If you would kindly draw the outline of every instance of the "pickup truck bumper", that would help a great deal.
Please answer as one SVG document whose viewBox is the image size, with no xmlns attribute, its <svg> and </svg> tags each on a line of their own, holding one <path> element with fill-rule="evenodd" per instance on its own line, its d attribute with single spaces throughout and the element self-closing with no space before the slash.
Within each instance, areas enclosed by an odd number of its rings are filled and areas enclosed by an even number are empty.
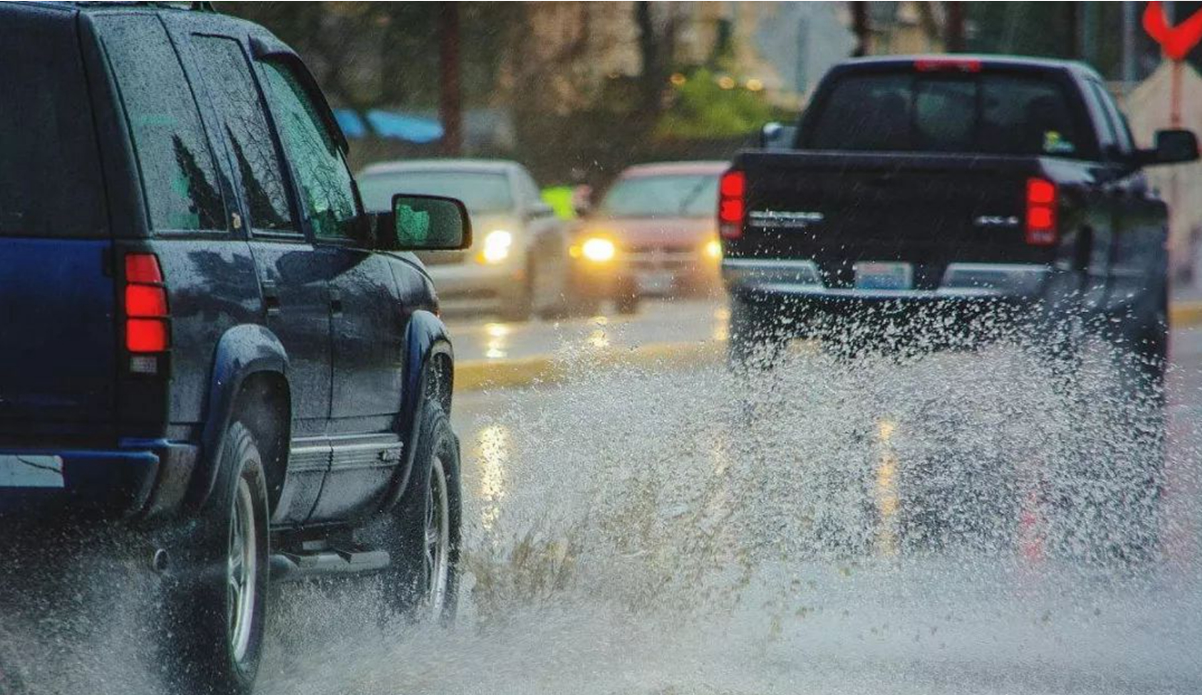
<svg viewBox="0 0 1202 695">
<path fill-rule="evenodd" d="M 733 295 L 750 298 L 769 296 L 807 298 L 822 300 L 861 300 L 871 302 L 912 303 L 934 303 L 964 301 L 977 302 L 985 300 L 1035 301 L 1044 297 L 1046 288 L 1054 273 L 1051 266 L 1032 264 L 952 263 L 948 265 L 938 288 L 901 290 L 846 288 L 831 288 L 824 285 L 817 263 L 806 260 L 783 260 L 728 258 L 722 262 L 723 283 Z"/>
<path fill-rule="evenodd" d="M 130 439 L 120 441 L 118 448 L 107 450 L 68 449 L 31 449 L 0 450 L 0 517 L 35 517 L 82 513 L 116 518 L 153 515 L 177 507 L 181 502 L 197 458 L 198 448 L 194 445 L 158 439 Z"/>
</svg>

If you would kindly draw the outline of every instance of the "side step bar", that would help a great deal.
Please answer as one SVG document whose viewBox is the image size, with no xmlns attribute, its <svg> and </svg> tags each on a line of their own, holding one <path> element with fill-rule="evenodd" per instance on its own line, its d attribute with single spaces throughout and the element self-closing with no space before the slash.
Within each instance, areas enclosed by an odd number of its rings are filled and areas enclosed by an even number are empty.
<svg viewBox="0 0 1202 695">
<path fill-rule="evenodd" d="M 356 574 L 378 571 L 387 567 L 390 563 L 389 553 L 381 550 L 372 551 L 361 549 L 348 550 L 340 549 L 332 549 L 301 554 L 286 552 L 272 554 L 269 559 L 272 581 L 281 582 L 295 581 L 324 576 Z"/>
</svg>

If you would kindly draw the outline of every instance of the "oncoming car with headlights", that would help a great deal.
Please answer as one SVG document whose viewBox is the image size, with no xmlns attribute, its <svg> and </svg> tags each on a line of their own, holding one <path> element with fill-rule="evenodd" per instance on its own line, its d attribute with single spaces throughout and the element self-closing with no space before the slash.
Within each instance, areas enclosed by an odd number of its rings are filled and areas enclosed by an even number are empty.
<svg viewBox="0 0 1202 695">
<path fill-rule="evenodd" d="M 529 172 L 515 161 L 448 159 L 380 163 L 367 167 L 358 178 L 365 207 L 370 210 L 387 210 L 394 192 L 449 196 L 465 201 L 475 232 L 473 247 L 463 251 L 437 251 L 418 254 L 434 281 L 444 310 L 471 310 L 494 311 L 507 320 L 527 320 L 533 313 L 546 318 L 557 316 L 566 308 L 567 274 L 563 224 L 539 195 L 539 189 Z"/>
<path fill-rule="evenodd" d="M 569 250 L 574 263 L 574 278 L 580 294 L 597 300 L 613 299 L 620 313 L 634 312 L 642 295 L 671 295 L 717 289 L 721 251 L 713 216 L 719 177 L 729 166 L 726 162 L 704 161 L 635 165 L 625 170 L 608 190 L 597 209 L 580 225 Z"/>
</svg>

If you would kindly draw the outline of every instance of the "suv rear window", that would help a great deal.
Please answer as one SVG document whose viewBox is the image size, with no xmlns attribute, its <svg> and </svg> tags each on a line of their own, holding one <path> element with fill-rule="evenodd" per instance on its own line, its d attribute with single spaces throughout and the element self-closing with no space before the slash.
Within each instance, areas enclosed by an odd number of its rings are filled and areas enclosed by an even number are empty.
<svg viewBox="0 0 1202 695">
<path fill-rule="evenodd" d="M 225 229 L 223 201 L 219 190 L 213 157 L 202 129 L 194 98 L 176 54 L 158 18 L 150 15 L 100 17 L 98 21 L 106 51 L 118 84 L 134 143 L 152 229 L 184 231 Z"/>
<path fill-rule="evenodd" d="M 813 149 L 879 151 L 972 152 L 994 154 L 1082 157 L 1084 146 L 1062 87 L 1048 78 L 1014 74 L 942 75 L 898 74 L 845 75 L 832 89 L 811 127 L 808 143 Z"/>
<path fill-rule="evenodd" d="M 97 237 L 107 235 L 107 220 L 97 144 L 74 23 L 24 8 L 5 12 L 0 23 L 0 236 L 75 237 Z"/>
</svg>

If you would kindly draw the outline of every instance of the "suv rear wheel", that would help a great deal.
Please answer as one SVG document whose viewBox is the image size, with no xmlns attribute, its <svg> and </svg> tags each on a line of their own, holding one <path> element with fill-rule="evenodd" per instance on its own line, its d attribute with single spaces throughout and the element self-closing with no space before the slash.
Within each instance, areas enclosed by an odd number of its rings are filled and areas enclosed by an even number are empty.
<svg viewBox="0 0 1202 695">
<path fill-rule="evenodd" d="M 242 695 L 251 692 L 258 668 L 264 639 L 269 566 L 267 486 L 260 452 L 249 430 L 239 421 L 231 424 L 221 447 L 219 476 L 212 496 L 179 545 L 181 560 L 171 573 L 168 601 L 170 636 L 163 642 L 175 671 L 169 675 L 179 692 Z"/>
</svg>

